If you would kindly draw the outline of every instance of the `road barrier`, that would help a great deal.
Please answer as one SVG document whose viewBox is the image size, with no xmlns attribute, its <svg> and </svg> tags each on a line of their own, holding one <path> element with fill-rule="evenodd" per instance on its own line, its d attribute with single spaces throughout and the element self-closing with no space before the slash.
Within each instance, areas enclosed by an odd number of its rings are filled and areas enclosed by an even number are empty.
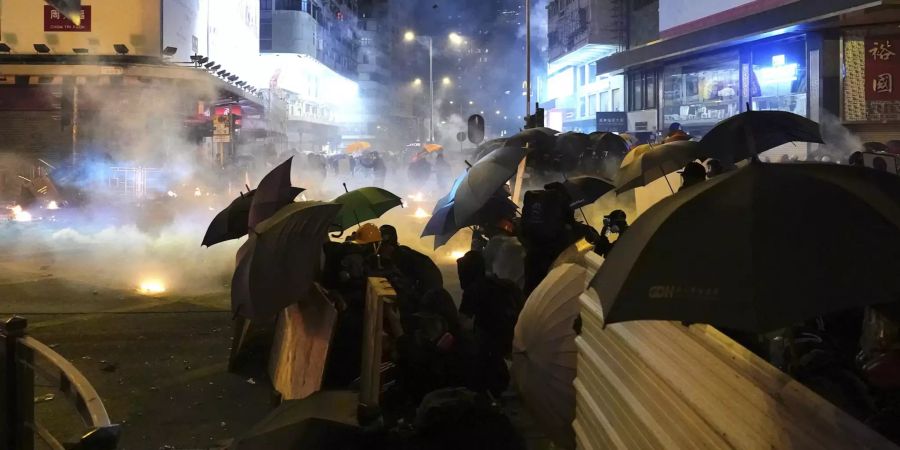
<svg viewBox="0 0 900 450">
<path fill-rule="evenodd" d="M 15 316 L 0 324 L 0 448 L 12 450 L 34 450 L 35 435 L 53 450 L 112 450 L 117 447 L 120 431 L 119 426 L 111 423 L 101 399 L 91 384 L 70 362 L 46 345 L 35 339 L 26 335 L 27 319 Z M 34 417 L 35 391 L 35 377 L 56 387 L 63 397 L 71 401 L 87 429 L 78 443 L 65 447 Z"/>
</svg>

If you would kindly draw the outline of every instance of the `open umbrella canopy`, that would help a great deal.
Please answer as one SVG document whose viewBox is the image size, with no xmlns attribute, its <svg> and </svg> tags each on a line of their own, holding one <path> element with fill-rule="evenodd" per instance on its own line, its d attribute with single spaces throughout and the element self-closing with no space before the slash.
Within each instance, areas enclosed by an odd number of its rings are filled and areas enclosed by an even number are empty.
<svg viewBox="0 0 900 450">
<path fill-rule="evenodd" d="M 216 215 L 211 222 L 201 244 L 203 246 L 211 246 L 218 243 L 233 239 L 239 238 L 247 234 L 249 227 L 248 223 L 250 206 L 256 191 L 251 189 L 248 193 L 242 194 Z"/>
<path fill-rule="evenodd" d="M 724 163 L 729 164 L 746 159 L 783 144 L 794 142 L 808 142 L 823 143 L 819 124 L 805 117 L 785 111 L 747 111 L 724 120 L 711 129 L 700 141 L 708 157 L 719 159 Z"/>
<path fill-rule="evenodd" d="M 432 153 L 436 152 L 441 151 L 444 149 L 442 145 L 433 143 L 427 143 L 423 145 L 423 148 L 426 153 Z"/>
<path fill-rule="evenodd" d="M 237 265 L 233 277 L 231 291 L 232 311 L 250 319 L 272 317 L 288 305 L 301 299 L 312 285 L 320 264 L 320 258 L 328 227 L 342 206 L 333 203 L 313 202 L 298 202 L 283 207 L 273 216 L 257 225 L 237 253 Z"/>
<path fill-rule="evenodd" d="M 621 162 L 620 167 L 623 167 L 635 161 L 641 155 L 648 152 L 654 148 L 654 146 L 650 144 L 642 144 L 636 146 L 626 153 Z"/>
<path fill-rule="evenodd" d="M 602 196 L 615 188 L 614 184 L 606 180 L 599 178 L 587 176 L 571 177 L 561 184 L 572 200 L 570 208 L 580 208 L 593 203 Z"/>
<path fill-rule="evenodd" d="M 900 300 L 900 277 L 896 276 L 900 252 L 900 177 L 864 168 L 825 164 L 769 164 L 753 161 L 746 166 L 691 187 L 657 203 L 640 216 L 620 238 L 591 283 L 602 303 L 606 323 L 634 320 L 675 320 L 759 332 L 771 330 L 830 312 Z"/>
<path fill-rule="evenodd" d="M 475 213 L 484 206 L 491 197 L 515 174 L 519 164 L 526 155 L 528 150 L 517 145 L 509 145 L 509 140 L 505 146 L 492 152 L 473 165 L 462 177 L 455 189 L 454 202 L 454 213 L 457 224 L 470 220 Z"/>
<path fill-rule="evenodd" d="M 402 199 L 396 195 L 384 189 L 376 187 L 366 187 L 346 192 L 332 201 L 342 206 L 333 223 L 342 231 L 365 221 L 378 218 L 389 210 L 402 205 Z"/>
<path fill-rule="evenodd" d="M 617 194 L 625 191 L 646 185 L 655 180 L 663 177 L 668 174 L 681 169 L 688 163 L 697 159 L 704 159 L 703 150 L 699 143 L 691 141 L 676 141 L 658 145 L 634 158 L 630 163 L 621 167 L 616 175 L 615 184 Z"/>
<path fill-rule="evenodd" d="M 576 373 L 577 354 L 574 323 L 580 309 L 578 298 L 584 290 L 588 272 L 586 268 L 573 264 L 564 264 L 553 269 L 530 295 L 523 308 L 516 324 L 513 345 L 512 375 L 525 403 L 535 416 L 539 426 L 562 448 L 574 448 L 574 432 L 571 424 L 575 417 L 575 393 L 573 383 Z"/>
<path fill-rule="evenodd" d="M 248 218 L 248 225 L 252 228 L 273 215 L 284 206 L 292 202 L 304 189 L 291 186 L 291 166 L 293 157 L 291 157 L 271 171 L 261 180 L 251 201 Z"/>
<path fill-rule="evenodd" d="M 345 148 L 345 153 L 354 153 L 362 151 L 371 148 L 371 143 L 364 141 L 359 141 L 348 144 Z"/>
</svg>

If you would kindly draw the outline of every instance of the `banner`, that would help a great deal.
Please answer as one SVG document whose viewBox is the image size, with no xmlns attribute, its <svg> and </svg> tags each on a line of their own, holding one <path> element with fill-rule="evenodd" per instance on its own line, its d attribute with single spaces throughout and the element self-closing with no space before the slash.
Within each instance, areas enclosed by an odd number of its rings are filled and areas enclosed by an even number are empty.
<svg viewBox="0 0 900 450">
<path fill-rule="evenodd" d="M 865 98 L 868 120 L 897 120 L 900 116 L 900 85 L 894 86 L 894 79 L 900 81 L 900 57 L 897 53 L 900 49 L 900 36 L 879 36 L 865 39 Z"/>
</svg>

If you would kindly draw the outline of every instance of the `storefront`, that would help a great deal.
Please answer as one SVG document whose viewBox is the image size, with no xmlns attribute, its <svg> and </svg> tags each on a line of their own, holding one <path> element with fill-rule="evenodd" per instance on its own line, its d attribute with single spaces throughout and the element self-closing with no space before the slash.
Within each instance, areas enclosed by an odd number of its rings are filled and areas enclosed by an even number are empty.
<svg viewBox="0 0 900 450">
<path fill-rule="evenodd" d="M 662 87 L 661 106 L 661 129 L 666 130 L 673 123 L 680 123 L 689 134 L 702 135 L 718 122 L 740 112 L 741 87 L 740 78 L 740 56 L 737 50 L 667 65 L 662 72 L 661 83 Z"/>
<path fill-rule="evenodd" d="M 898 24 L 888 24 L 871 27 L 850 28 L 842 30 L 842 57 L 844 73 L 841 89 L 842 97 L 842 121 L 864 142 L 883 142 L 900 139 L 900 85 L 895 89 L 893 83 L 895 79 L 900 83 L 900 29 Z"/>
</svg>

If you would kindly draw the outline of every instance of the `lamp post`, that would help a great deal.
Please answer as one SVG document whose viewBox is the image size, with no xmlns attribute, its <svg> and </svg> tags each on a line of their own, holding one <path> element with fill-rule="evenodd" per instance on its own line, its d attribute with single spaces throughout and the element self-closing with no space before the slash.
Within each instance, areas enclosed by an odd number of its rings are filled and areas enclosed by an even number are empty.
<svg viewBox="0 0 900 450">
<path fill-rule="evenodd" d="M 404 40 L 407 42 L 415 41 L 427 46 L 429 54 L 429 71 L 430 93 L 430 109 L 429 132 L 429 141 L 434 142 L 434 88 L 433 65 L 433 39 L 429 36 L 418 36 L 411 31 L 404 32 Z"/>
</svg>

